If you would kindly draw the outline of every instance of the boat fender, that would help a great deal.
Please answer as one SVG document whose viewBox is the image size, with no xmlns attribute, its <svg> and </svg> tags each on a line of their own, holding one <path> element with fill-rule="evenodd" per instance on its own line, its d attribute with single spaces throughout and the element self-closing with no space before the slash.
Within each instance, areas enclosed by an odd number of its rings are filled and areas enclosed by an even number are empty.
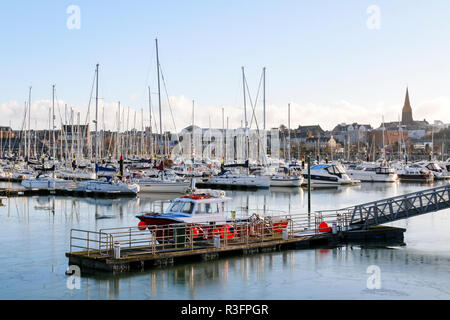
<svg viewBox="0 0 450 320">
<path fill-rule="evenodd" d="M 143 221 L 140 221 L 138 224 L 138 229 L 141 231 L 145 231 L 147 227 L 147 223 Z"/>
<path fill-rule="evenodd" d="M 324 233 L 328 233 L 332 231 L 331 227 L 325 222 L 321 222 L 318 227 L 319 231 L 320 232 Z"/>
</svg>

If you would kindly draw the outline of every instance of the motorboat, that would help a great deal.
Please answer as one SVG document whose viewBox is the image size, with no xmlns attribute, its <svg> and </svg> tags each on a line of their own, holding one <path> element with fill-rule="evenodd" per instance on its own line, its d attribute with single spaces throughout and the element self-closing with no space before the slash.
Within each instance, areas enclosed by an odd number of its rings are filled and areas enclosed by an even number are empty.
<svg viewBox="0 0 450 320">
<path fill-rule="evenodd" d="M 213 221 L 217 223 L 223 223 L 227 221 L 227 218 L 225 214 L 225 202 L 232 199 L 226 196 L 225 191 L 204 189 L 198 189 L 194 193 L 174 199 L 164 213 L 147 213 L 136 217 L 148 225 L 161 225 L 179 223 L 208 223 Z"/>
<path fill-rule="evenodd" d="M 445 170 L 435 161 L 421 161 L 413 164 L 413 168 L 417 166 L 427 170 L 429 170 L 433 173 L 434 177 L 434 179 L 439 180 L 449 179 L 450 177 L 450 176 L 449 172 L 445 169 Z"/>
<path fill-rule="evenodd" d="M 270 186 L 273 187 L 299 187 L 303 183 L 304 179 L 302 175 L 293 174 L 289 169 L 285 167 L 281 167 L 276 174 L 272 175 L 270 181 Z"/>
<path fill-rule="evenodd" d="M 310 177 L 311 182 L 311 186 L 315 186 L 319 187 L 324 186 L 324 187 L 328 186 L 349 185 L 360 182 L 356 180 L 352 180 L 346 172 L 344 168 L 338 163 L 332 164 L 320 164 L 312 166 L 310 169 L 311 176 Z M 308 178 L 308 169 L 303 169 L 303 176 L 306 181 Z"/>
<path fill-rule="evenodd" d="M 185 193 L 191 186 L 191 181 L 184 179 L 178 177 L 173 174 L 169 174 L 161 172 L 159 177 L 155 178 L 146 176 L 136 172 L 133 176 L 133 180 L 139 185 L 140 189 L 140 193 Z"/>
<path fill-rule="evenodd" d="M 51 190 L 64 188 L 68 188 L 75 187 L 73 181 L 57 178 L 47 175 L 39 175 L 36 177 L 26 178 L 21 181 L 21 185 L 25 188 L 30 189 Z"/>
<path fill-rule="evenodd" d="M 228 169 L 223 169 L 218 175 L 210 177 L 205 184 L 212 186 L 232 187 L 253 188 L 269 188 L 271 183 L 270 176 L 266 175 L 255 175 L 247 174 L 235 173 Z"/>
<path fill-rule="evenodd" d="M 172 238 L 167 234 L 173 231 L 165 227 L 176 224 L 186 224 L 193 236 L 194 240 L 209 239 L 218 234 L 229 239 L 234 238 L 240 232 L 250 233 L 258 230 L 258 226 L 270 227 L 271 232 L 278 233 L 282 232 L 287 226 L 289 222 L 287 217 L 262 218 L 255 214 L 247 218 L 241 219 L 231 219 L 226 215 L 225 208 L 225 203 L 232 199 L 226 196 L 225 191 L 206 189 L 197 189 L 184 196 L 174 199 L 166 210 L 162 213 L 151 212 L 136 216 L 140 220 L 138 227 L 140 231 L 151 230 L 157 228 L 157 238 Z M 246 227 L 244 227 L 249 230 L 234 230 L 233 224 L 247 222 Z"/>
<path fill-rule="evenodd" d="M 78 190 L 88 193 L 111 194 L 136 195 L 139 192 L 140 188 L 138 184 L 124 182 L 118 179 L 114 179 L 106 177 L 102 177 L 97 180 L 92 180 L 80 182 L 78 184 Z"/>
<path fill-rule="evenodd" d="M 394 182 L 398 180 L 398 176 L 395 169 L 388 166 L 376 163 L 364 163 L 357 165 L 351 169 L 347 169 L 346 171 L 350 178 L 358 180 L 362 182 Z"/>
<path fill-rule="evenodd" d="M 434 181 L 434 175 L 430 170 L 424 169 L 419 166 L 407 166 L 405 167 L 397 170 L 398 176 L 401 182 L 430 182 Z"/>
</svg>

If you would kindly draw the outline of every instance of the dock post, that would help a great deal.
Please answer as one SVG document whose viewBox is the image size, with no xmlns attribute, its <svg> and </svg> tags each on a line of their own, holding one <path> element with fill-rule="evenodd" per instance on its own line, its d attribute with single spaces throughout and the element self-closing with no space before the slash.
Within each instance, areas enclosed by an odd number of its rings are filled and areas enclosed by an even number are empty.
<svg viewBox="0 0 450 320">
<path fill-rule="evenodd" d="M 114 244 L 114 259 L 120 259 L 120 243 L 116 242 Z"/>
</svg>

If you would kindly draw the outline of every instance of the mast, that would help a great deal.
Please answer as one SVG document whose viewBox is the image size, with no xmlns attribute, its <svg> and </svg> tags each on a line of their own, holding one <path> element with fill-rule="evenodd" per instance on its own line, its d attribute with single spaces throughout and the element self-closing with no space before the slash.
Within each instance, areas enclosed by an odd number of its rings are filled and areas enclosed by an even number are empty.
<svg viewBox="0 0 450 320">
<path fill-rule="evenodd" d="M 192 100 L 192 122 L 191 139 L 191 150 L 192 166 L 194 166 L 194 159 L 195 155 L 194 144 L 194 108 L 195 102 L 196 101 Z"/>
<path fill-rule="evenodd" d="M 24 103 L 25 112 L 24 113 L 24 121 L 22 126 L 21 135 L 24 139 L 23 149 L 24 151 L 24 156 L 26 159 L 27 155 L 27 136 L 26 127 L 27 113 L 28 108 L 26 100 Z M 19 146 L 19 157 L 20 155 L 20 144 Z"/>
<path fill-rule="evenodd" d="M 28 110 L 29 108 L 28 115 L 28 134 L 27 154 L 27 158 L 30 158 L 31 154 L 30 155 L 31 141 L 31 103 L 31 94 L 32 88 L 30 85 L 29 89 L 29 93 Z"/>
<path fill-rule="evenodd" d="M 117 154 L 117 158 L 119 158 L 122 153 L 121 146 L 121 132 L 120 134 L 121 126 L 121 119 L 120 104 L 120 100 L 118 103 L 118 129 L 116 142 Z"/>
<path fill-rule="evenodd" d="M 149 100 L 149 116 L 150 122 L 149 131 L 149 135 L 150 153 L 150 157 L 153 157 L 153 149 L 152 132 L 152 113 L 151 96 L 151 91 L 150 86 L 148 86 Z"/>
<path fill-rule="evenodd" d="M 80 159 L 81 157 L 80 150 L 82 142 L 81 139 L 83 135 L 80 135 L 80 112 L 78 112 L 77 115 L 77 159 Z"/>
<path fill-rule="evenodd" d="M 137 152 L 136 135 L 137 130 L 136 129 L 136 111 L 135 109 L 134 116 L 134 123 L 133 127 L 132 142 L 132 153 L 134 157 L 136 156 Z"/>
<path fill-rule="evenodd" d="M 67 114 L 67 104 L 65 104 L 64 119 L 64 124 L 61 125 L 61 133 L 64 133 L 64 144 L 65 162 L 69 159 L 68 154 L 68 148 L 67 131 L 68 127 Z M 65 130 L 63 132 L 64 125 L 66 126 Z"/>
<path fill-rule="evenodd" d="M 130 150 L 130 142 L 129 125 L 130 107 L 128 107 L 127 117 L 127 121 L 126 132 L 127 130 L 126 137 L 127 142 L 126 140 L 127 145 L 126 152 L 126 156 L 128 159 L 131 148 Z"/>
<path fill-rule="evenodd" d="M 95 177 L 97 180 L 97 170 L 96 165 L 97 167 L 98 149 L 98 143 L 97 139 L 98 129 L 98 88 L 99 64 L 97 64 L 96 67 L 96 100 L 95 104 L 96 108 L 95 115 L 95 134 L 94 139 L 95 139 L 94 143 L 95 147 L 94 146 L 95 152 L 95 156 L 94 160 L 95 164 Z"/>
<path fill-rule="evenodd" d="M 141 131 L 140 148 L 140 154 L 142 158 L 144 154 L 144 119 L 143 108 L 141 108 Z"/>
<path fill-rule="evenodd" d="M 224 109 L 222 106 L 222 155 L 223 163 L 225 163 L 225 159 L 226 145 L 226 141 L 225 124 Z"/>
<path fill-rule="evenodd" d="M 157 67 L 158 91 L 159 109 L 160 135 L 160 139 L 162 139 L 162 121 L 161 104 L 160 85 L 160 66 L 159 59 L 158 44 L 158 40 L 157 38 L 155 39 L 156 45 L 156 49 Z M 160 150 L 160 154 L 162 155 L 163 153 L 161 149 Z M 161 142 L 160 145 L 161 147 Z"/>
<path fill-rule="evenodd" d="M 74 114 L 73 107 L 71 107 L 71 113 L 70 117 L 71 127 L 71 142 L 70 153 L 70 157 L 68 157 L 68 159 L 73 158 L 74 154 Z"/>
<path fill-rule="evenodd" d="M 264 66 L 263 71 L 263 129 L 265 132 L 266 128 L 266 69 Z"/>
<path fill-rule="evenodd" d="M 291 135 L 290 122 L 290 102 L 288 105 L 288 166 L 289 164 L 291 159 L 290 148 L 291 150 L 290 139 Z"/>
<path fill-rule="evenodd" d="M 382 122 L 383 126 L 382 131 L 382 147 L 383 153 L 382 151 L 383 157 L 383 159 L 387 158 L 385 156 L 385 129 L 384 120 L 384 116 L 382 116 Z"/>
<path fill-rule="evenodd" d="M 102 132 L 101 147 L 99 152 L 100 154 L 100 158 L 103 159 L 105 155 L 104 156 L 105 148 L 105 136 L 106 136 L 105 132 L 106 124 L 105 126 L 104 111 L 105 105 L 103 102 L 102 111 Z"/>
<path fill-rule="evenodd" d="M 56 152 L 55 135 L 55 131 L 54 133 L 55 127 L 55 115 L 54 111 L 55 103 L 55 85 L 53 85 L 52 90 L 52 131 L 52 144 L 53 144 L 52 148 L 53 162 L 55 161 L 56 157 Z"/>
<path fill-rule="evenodd" d="M 245 74 L 244 67 L 242 66 L 243 86 L 244 107 L 244 156 L 245 160 L 249 160 L 247 151 L 248 153 L 247 138 L 247 126 L 248 126 L 246 110 L 246 99 L 245 80 Z"/>
<path fill-rule="evenodd" d="M 432 126 L 432 136 L 431 151 L 431 155 L 430 160 L 433 160 L 434 152 L 434 126 Z"/>
</svg>

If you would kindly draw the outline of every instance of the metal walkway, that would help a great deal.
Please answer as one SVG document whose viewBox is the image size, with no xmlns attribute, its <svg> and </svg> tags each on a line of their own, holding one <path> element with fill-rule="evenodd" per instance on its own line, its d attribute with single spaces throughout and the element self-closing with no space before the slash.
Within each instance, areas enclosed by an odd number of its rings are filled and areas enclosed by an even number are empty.
<svg viewBox="0 0 450 320">
<path fill-rule="evenodd" d="M 395 221 L 444 209 L 450 208 L 450 184 L 447 185 L 420 191 L 371 202 L 337 210 L 323 211 L 318 211 L 317 214 L 322 215 L 323 220 L 335 223 L 339 226 L 345 226 L 351 229 L 368 229 L 369 227 Z"/>
</svg>

